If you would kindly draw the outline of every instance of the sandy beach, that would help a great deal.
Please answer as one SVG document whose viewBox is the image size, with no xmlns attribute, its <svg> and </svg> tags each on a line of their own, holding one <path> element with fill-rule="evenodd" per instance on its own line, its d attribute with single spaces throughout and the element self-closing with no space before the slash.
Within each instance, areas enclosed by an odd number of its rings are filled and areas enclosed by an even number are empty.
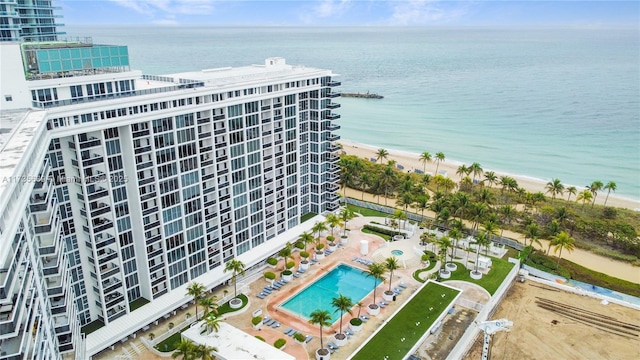
<svg viewBox="0 0 640 360">
<path fill-rule="evenodd" d="M 392 149 L 385 149 L 389 152 L 388 159 L 393 160 L 402 165 L 406 171 L 411 171 L 415 169 L 424 170 L 424 165 L 419 159 L 419 154 L 413 154 Z M 343 147 L 343 151 L 350 155 L 354 155 L 368 160 L 376 157 L 376 153 L 379 147 L 349 141 L 341 140 L 339 142 Z M 517 180 L 519 186 L 524 188 L 531 192 L 541 192 L 546 193 L 545 186 L 548 180 L 536 179 L 529 177 L 518 175 L 495 172 L 498 177 L 503 176 L 509 176 Z M 612 193 L 608 198 L 607 205 L 640 211 L 640 201 L 636 201 L 616 196 Z M 447 176 L 457 182 L 461 179 L 456 173 L 457 167 L 463 163 L 446 159 L 438 165 L 438 171 L 443 170 L 447 172 Z M 426 173 L 435 173 L 437 162 L 426 163 Z M 596 203 L 603 204 L 606 197 L 606 192 L 601 190 L 596 199 Z M 576 186 L 579 192 L 585 188 Z M 485 168 L 484 171 L 493 171 Z M 432 156 L 436 155 L 432 152 Z M 562 196 L 566 199 L 566 195 Z M 571 199 L 575 199 L 574 195 Z"/>
</svg>

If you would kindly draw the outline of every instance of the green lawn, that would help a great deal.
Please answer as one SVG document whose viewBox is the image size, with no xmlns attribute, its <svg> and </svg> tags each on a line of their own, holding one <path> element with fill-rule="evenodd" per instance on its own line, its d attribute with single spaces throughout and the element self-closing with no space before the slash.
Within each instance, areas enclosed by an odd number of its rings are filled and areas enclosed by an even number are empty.
<svg viewBox="0 0 640 360">
<path fill-rule="evenodd" d="M 385 359 L 392 360 L 403 360 L 407 354 L 416 343 L 443 312 L 448 310 L 454 298 L 460 292 L 431 281 L 390 320 L 384 326 L 352 359 L 356 360 Z M 368 321 L 379 321 L 373 318 Z"/>
<path fill-rule="evenodd" d="M 491 257 L 492 267 L 488 274 L 483 275 L 480 280 L 475 280 L 470 277 L 470 270 L 466 269 L 461 263 L 457 263 L 457 270 L 453 272 L 450 278 L 445 280 L 460 280 L 474 283 L 484 288 L 492 295 L 493 295 L 498 288 L 502 283 L 511 269 L 516 265 L 505 260 Z"/>
<path fill-rule="evenodd" d="M 390 214 L 385 213 L 375 210 L 365 208 L 350 204 L 347 204 L 347 208 L 351 210 L 355 213 L 359 213 L 364 216 L 385 217 L 389 216 Z"/>
<path fill-rule="evenodd" d="M 181 333 L 189 328 L 189 325 L 178 332 L 174 334 L 168 338 L 157 344 L 156 344 L 155 348 L 159 351 L 164 352 L 171 352 L 176 349 L 176 345 L 180 342 L 181 338 Z M 237 296 L 242 300 L 243 304 L 239 309 L 231 309 L 228 301 L 226 302 L 218 308 L 218 316 L 231 312 L 238 311 L 245 307 L 248 303 L 248 299 L 245 295 L 241 294 Z"/>
<path fill-rule="evenodd" d="M 81 328 L 81 333 L 83 333 L 87 335 L 105 326 L 103 322 L 99 320 L 94 320 Z"/>
<path fill-rule="evenodd" d="M 139 298 L 135 300 L 130 303 L 130 311 L 133 311 L 137 309 L 150 302 L 150 301 L 142 297 Z"/>
<path fill-rule="evenodd" d="M 301 216 L 301 223 L 303 223 L 316 216 L 318 214 L 311 212 L 310 212 Z"/>
</svg>

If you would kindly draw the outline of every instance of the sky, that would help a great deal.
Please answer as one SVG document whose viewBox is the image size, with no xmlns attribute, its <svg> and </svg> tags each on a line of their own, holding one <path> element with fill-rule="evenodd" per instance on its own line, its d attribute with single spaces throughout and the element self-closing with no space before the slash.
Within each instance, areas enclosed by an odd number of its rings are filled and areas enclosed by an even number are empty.
<svg viewBox="0 0 640 360">
<path fill-rule="evenodd" d="M 251 1 L 243 0 L 54 0 L 54 5 L 63 7 L 56 13 L 64 15 L 60 22 L 68 26 L 89 24 L 96 25 L 204 25 L 223 26 L 227 25 L 252 26 L 561 26 L 590 28 L 623 27 L 640 27 L 640 1 L 588 1 L 568 0 L 546 1 L 533 0 L 523 1 L 491 0 L 458 1 L 448 0 L 396 0 L 392 1 L 374 0 L 255 0 Z"/>
</svg>

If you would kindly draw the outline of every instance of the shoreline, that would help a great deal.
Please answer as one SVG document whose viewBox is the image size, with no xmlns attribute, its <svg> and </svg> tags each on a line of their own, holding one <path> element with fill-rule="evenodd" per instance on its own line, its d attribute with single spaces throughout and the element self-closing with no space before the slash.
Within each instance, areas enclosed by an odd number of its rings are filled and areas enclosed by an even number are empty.
<svg viewBox="0 0 640 360">
<path fill-rule="evenodd" d="M 405 167 L 405 170 L 413 171 L 415 169 L 423 170 L 424 166 L 419 159 L 420 154 L 394 149 L 385 149 L 389 152 L 388 159 L 394 160 Z M 541 192 L 548 196 L 546 192 L 545 186 L 547 182 L 543 179 L 517 174 L 513 174 L 500 171 L 494 171 L 497 177 L 504 176 L 508 176 L 513 178 L 517 181 L 519 186 L 531 192 Z M 337 143 L 342 144 L 344 152 L 349 155 L 354 155 L 368 160 L 373 157 L 376 157 L 376 151 L 380 148 L 372 145 L 360 143 L 354 141 L 340 139 Z M 640 211 L 640 201 L 618 196 L 613 193 L 610 194 L 606 205 L 614 207 Z M 447 176 L 457 182 L 461 179 L 456 173 L 458 166 L 465 163 L 450 159 L 446 159 L 440 163 L 438 169 L 447 171 Z M 600 191 L 596 199 L 597 204 L 603 205 L 606 197 L 606 191 Z M 426 164 L 426 173 L 435 173 L 436 163 L 433 161 Z M 582 186 L 575 186 L 579 193 L 586 188 Z M 571 201 L 575 201 L 576 196 L 572 195 Z M 484 169 L 484 171 L 493 171 L 490 169 Z M 566 200 L 566 195 L 561 196 Z"/>
</svg>

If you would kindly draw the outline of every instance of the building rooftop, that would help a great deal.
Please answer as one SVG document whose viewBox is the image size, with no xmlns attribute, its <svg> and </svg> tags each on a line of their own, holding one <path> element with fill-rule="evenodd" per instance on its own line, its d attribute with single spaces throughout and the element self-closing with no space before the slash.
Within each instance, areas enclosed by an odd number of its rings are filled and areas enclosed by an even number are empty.
<svg viewBox="0 0 640 360">
<path fill-rule="evenodd" d="M 229 67 L 206 69 L 199 71 L 187 72 L 168 75 L 167 76 L 178 78 L 191 79 L 203 82 L 205 87 L 224 87 L 232 84 L 237 85 L 267 80 L 294 78 L 299 78 L 301 75 L 338 76 L 329 70 L 303 66 L 301 65 L 291 65 L 287 64 L 284 58 L 275 57 L 266 59 L 264 65 L 254 64 L 249 66 L 237 67 Z"/>
<path fill-rule="evenodd" d="M 217 354 L 220 359 L 243 359 L 270 360 L 274 359 L 285 360 L 296 360 L 294 357 L 224 322 L 220 322 L 220 328 L 218 332 L 214 331 L 210 334 L 201 334 L 201 321 L 182 333 L 183 337 L 189 339 L 198 344 L 204 344 L 217 348 Z"/>
<path fill-rule="evenodd" d="M 45 118 L 45 111 L 34 111 L 27 109 L 20 110 L 0 111 L 0 209 L 3 209 L 5 203 L 11 195 L 7 190 L 11 184 L 18 180 L 13 177 L 21 175 L 15 172 L 22 160 L 26 163 L 27 159 L 23 159 L 23 155 L 29 146 L 34 146 L 39 139 L 34 140 L 34 136 L 38 136 L 37 132 Z"/>
</svg>

